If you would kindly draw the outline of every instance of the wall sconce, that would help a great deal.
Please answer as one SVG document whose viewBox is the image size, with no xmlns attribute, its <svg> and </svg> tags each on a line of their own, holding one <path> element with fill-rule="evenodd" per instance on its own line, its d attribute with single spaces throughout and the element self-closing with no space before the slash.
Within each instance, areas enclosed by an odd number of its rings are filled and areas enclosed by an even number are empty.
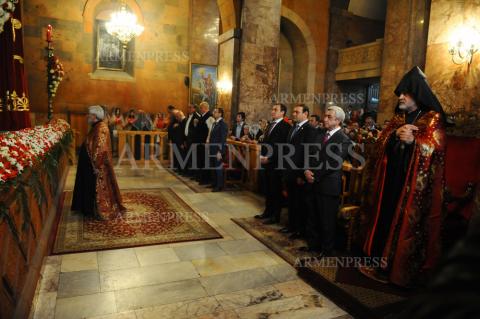
<svg viewBox="0 0 480 319">
<path fill-rule="evenodd" d="M 449 53 L 452 58 L 452 62 L 458 65 L 465 63 L 471 64 L 474 54 L 479 50 L 480 46 L 480 37 L 478 31 L 471 27 L 463 26 L 454 31 L 450 40 Z"/>
<path fill-rule="evenodd" d="M 231 81 L 226 79 L 222 79 L 217 82 L 217 89 L 220 94 L 224 94 L 232 92 L 231 91 L 233 86 Z"/>
</svg>

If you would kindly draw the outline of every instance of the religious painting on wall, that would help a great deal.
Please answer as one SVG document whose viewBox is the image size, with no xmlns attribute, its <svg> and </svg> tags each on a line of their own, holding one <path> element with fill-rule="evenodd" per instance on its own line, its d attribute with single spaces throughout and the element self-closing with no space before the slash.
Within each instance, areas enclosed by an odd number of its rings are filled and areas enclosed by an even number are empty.
<svg viewBox="0 0 480 319">
<path fill-rule="evenodd" d="M 212 107 L 216 105 L 217 95 L 217 66 L 213 65 L 197 64 L 191 62 L 190 69 L 190 103 L 198 105 L 205 100 Z"/>
<path fill-rule="evenodd" d="M 97 20 L 97 69 L 116 70 L 120 71 L 124 71 L 125 66 L 121 43 L 118 39 L 108 33 L 105 26 L 105 21 Z"/>
</svg>

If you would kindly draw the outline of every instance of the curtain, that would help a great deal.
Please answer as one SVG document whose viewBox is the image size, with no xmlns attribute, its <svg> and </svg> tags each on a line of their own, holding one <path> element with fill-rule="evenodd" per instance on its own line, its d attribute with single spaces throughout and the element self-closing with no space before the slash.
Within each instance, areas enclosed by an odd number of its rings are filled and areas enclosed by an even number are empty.
<svg viewBox="0 0 480 319">
<path fill-rule="evenodd" d="M 21 14 L 21 0 L 14 4 L 15 8 L 11 17 L 3 26 L 3 32 L 0 33 L 0 127 L 0 131 L 9 130 L 18 130 L 31 126 L 29 112 L 29 103 L 27 85 L 24 70 L 24 63 L 23 36 Z"/>
</svg>

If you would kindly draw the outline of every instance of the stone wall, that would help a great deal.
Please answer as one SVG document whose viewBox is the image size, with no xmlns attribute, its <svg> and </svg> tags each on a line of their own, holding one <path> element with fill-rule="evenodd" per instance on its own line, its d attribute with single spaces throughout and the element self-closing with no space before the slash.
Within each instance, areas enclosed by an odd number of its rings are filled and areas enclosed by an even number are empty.
<svg viewBox="0 0 480 319">
<path fill-rule="evenodd" d="M 245 0 L 243 4 L 242 19 L 242 32 L 240 56 L 239 111 L 245 112 L 247 116 L 247 122 L 255 122 L 262 118 L 269 118 L 269 112 L 274 96 L 277 92 L 278 86 L 278 68 L 280 24 L 281 0 Z"/>
<path fill-rule="evenodd" d="M 394 94 L 394 90 L 404 74 L 416 65 L 423 69 L 425 65 L 425 60 L 428 30 L 428 21 L 430 14 L 430 8 L 427 1 L 423 0 L 398 0 L 394 1 L 388 1 L 385 28 L 384 45 L 382 63 L 382 70 L 380 84 L 380 97 L 378 121 L 382 123 L 393 116 L 395 107 L 398 99 Z"/>
<path fill-rule="evenodd" d="M 467 64 L 459 65 L 454 64 L 448 51 L 450 38 L 452 34 L 459 25 L 471 23 L 478 28 L 480 21 L 480 2 L 472 0 L 461 1 L 436 0 L 432 0 L 425 71 L 430 84 L 437 95 L 446 112 L 464 111 L 480 111 L 480 58 L 479 54 L 475 55 L 472 63 L 469 68 Z"/>
<path fill-rule="evenodd" d="M 366 83 L 360 83 L 356 85 L 353 83 L 348 83 L 344 85 L 339 85 L 335 79 L 335 71 L 337 67 L 338 57 L 338 50 L 347 47 L 347 43 L 352 46 L 373 42 L 378 39 L 383 37 L 384 26 L 385 22 L 361 17 L 355 15 L 343 9 L 337 8 L 331 8 L 330 13 L 330 33 L 328 57 L 325 85 L 325 92 L 330 93 L 354 93 L 365 92 Z"/>
<path fill-rule="evenodd" d="M 103 16 L 109 9 L 118 8 L 118 2 L 111 0 L 92 0 L 88 1 L 66 0 L 26 0 L 24 4 L 25 60 L 31 103 L 32 112 L 46 112 L 47 108 L 45 65 L 45 28 L 48 23 L 54 26 L 54 45 L 56 53 L 64 65 L 66 75 L 58 90 L 54 105 L 56 112 L 62 112 L 67 109 L 74 111 L 84 111 L 86 106 L 94 104 L 104 104 L 108 106 L 119 106 L 125 111 L 132 107 L 141 108 L 148 112 L 165 112 L 168 104 L 173 104 L 183 109 L 188 102 L 188 88 L 184 83 L 185 77 L 189 75 L 189 66 L 191 61 L 198 63 L 217 64 L 217 39 L 219 24 L 219 15 L 216 0 L 142 0 L 139 7 L 133 8 L 138 2 L 131 0 L 126 2 L 132 10 L 141 14 L 140 18 L 146 30 L 139 38 L 135 39 L 134 64 L 133 77 L 117 76 L 111 72 L 103 73 L 94 72 L 95 59 L 94 46 L 94 29 L 91 22 L 104 10 Z M 96 7 L 83 11 L 92 5 Z"/>
<path fill-rule="evenodd" d="M 191 62 L 198 63 L 216 65 L 218 64 L 218 48 L 219 22 L 218 6 L 216 0 L 193 0 L 192 11 L 190 51 Z"/>
<path fill-rule="evenodd" d="M 301 23 L 294 21 L 304 36 L 307 35 L 307 51 L 311 45 L 313 54 L 309 54 L 309 66 L 313 66 L 312 72 L 308 71 L 308 76 L 313 78 L 308 80 L 307 83 L 312 83 L 312 88 L 307 87 L 307 91 L 298 93 L 323 93 L 325 90 L 325 75 L 328 63 L 327 59 L 329 23 L 329 1 L 325 0 L 305 0 L 301 1 L 295 0 L 282 0 L 282 6 L 290 10 L 301 19 Z M 318 112 L 320 106 L 309 101 L 306 104 L 312 107 L 313 112 Z"/>
<path fill-rule="evenodd" d="M 280 38 L 280 47 L 279 51 L 280 57 L 279 82 L 279 94 L 286 94 L 293 93 L 294 67 L 294 63 L 293 52 L 292 47 L 288 40 L 282 32 Z M 291 111 L 291 105 L 289 102 L 288 105 Z"/>
</svg>

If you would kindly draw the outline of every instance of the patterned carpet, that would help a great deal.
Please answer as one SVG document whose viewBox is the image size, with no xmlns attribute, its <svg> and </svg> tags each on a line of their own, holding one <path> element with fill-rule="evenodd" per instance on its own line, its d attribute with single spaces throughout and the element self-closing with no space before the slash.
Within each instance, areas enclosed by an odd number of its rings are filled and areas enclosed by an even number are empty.
<svg viewBox="0 0 480 319">
<path fill-rule="evenodd" d="M 126 215 L 122 218 L 110 221 L 100 221 L 89 218 L 70 210 L 72 191 L 65 192 L 62 212 L 57 229 L 55 243 L 53 249 L 53 254 L 57 254 L 139 246 L 177 242 L 221 238 L 222 236 L 216 231 L 179 197 L 170 188 L 161 188 L 157 189 L 133 190 L 122 190 L 123 202 L 127 209 Z"/>
<path fill-rule="evenodd" d="M 307 253 L 298 251 L 299 247 L 307 245 L 303 240 L 292 240 L 278 231 L 281 227 L 277 226 L 265 225 L 260 221 L 254 218 L 231 219 L 232 220 L 288 262 L 297 268 L 299 275 L 350 313 L 359 318 L 386 318 L 397 310 L 409 294 L 409 292 L 391 285 L 379 283 L 363 276 L 353 267 L 337 267 L 334 259 L 321 259 L 319 263 L 313 263 L 306 267 L 300 267 L 300 257 L 312 257 Z M 346 257 L 348 255 L 344 254 L 340 256 Z"/>
</svg>

